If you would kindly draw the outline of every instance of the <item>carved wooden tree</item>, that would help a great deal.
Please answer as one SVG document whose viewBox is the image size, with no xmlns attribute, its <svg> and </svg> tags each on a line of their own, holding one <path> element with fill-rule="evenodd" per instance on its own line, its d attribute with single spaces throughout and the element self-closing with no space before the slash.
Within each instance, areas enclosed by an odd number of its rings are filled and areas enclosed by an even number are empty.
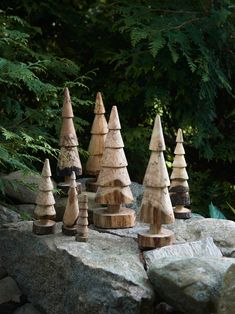
<svg viewBox="0 0 235 314">
<path fill-rule="evenodd" d="M 68 193 L 68 197 L 66 207 L 63 218 L 63 222 L 62 231 L 65 235 L 74 236 L 77 232 L 77 222 L 79 214 L 79 210 L 78 197 L 77 189 L 76 176 L 74 171 L 73 171 L 70 178 L 70 185 Z"/>
<path fill-rule="evenodd" d="M 96 96 L 96 102 L 94 111 L 95 115 L 91 130 L 91 139 L 89 144 L 88 151 L 90 155 L 86 164 L 86 172 L 90 175 L 95 177 L 95 179 L 87 181 L 87 190 L 92 192 L 96 192 L 98 187 L 96 183 L 97 178 L 99 174 L 101 167 L 101 160 L 103 155 L 104 149 L 104 145 L 106 137 L 108 130 L 107 122 L 105 116 L 105 110 L 101 94 L 99 91 Z"/>
<path fill-rule="evenodd" d="M 107 205 L 107 208 L 101 208 L 94 211 L 93 215 L 94 223 L 97 227 L 106 228 L 122 228 L 133 227 L 135 224 L 135 211 L 121 206 L 124 204 L 132 203 L 133 197 L 131 190 L 129 186 L 131 183 L 127 169 L 127 162 L 123 148 L 124 146 L 120 130 L 121 128 L 118 114 L 117 107 L 113 105 L 108 125 L 109 129 L 105 143 L 105 148 L 101 164 L 101 168 L 97 182 L 99 186 L 95 198 L 95 202 Z"/>
<path fill-rule="evenodd" d="M 144 192 L 141 206 L 140 219 L 144 222 L 150 224 L 149 232 L 138 234 L 138 244 L 141 249 L 151 249 L 171 244 L 173 240 L 173 232 L 162 228 L 162 224 L 170 224 L 174 222 L 174 217 L 173 210 L 168 190 L 170 183 L 169 176 L 167 171 L 163 152 L 165 149 L 165 144 L 161 124 L 160 116 L 157 115 L 155 121 L 149 148 L 152 151 L 146 171 L 143 183 L 144 185 Z"/>
<path fill-rule="evenodd" d="M 77 147 L 78 145 L 78 141 L 76 133 L 73 122 L 73 111 L 69 92 L 68 88 L 65 88 L 64 93 L 64 99 L 62 111 L 62 124 L 60 138 L 60 154 L 58 160 L 57 168 L 57 172 L 59 176 L 64 177 L 64 182 L 58 183 L 58 188 L 60 188 L 64 191 L 67 192 L 69 188 L 70 184 L 70 177 L 73 171 L 75 172 L 76 176 L 82 175 L 82 168 L 78 151 Z"/>
<path fill-rule="evenodd" d="M 87 242 L 88 240 L 88 197 L 86 193 L 85 193 L 80 196 L 79 203 L 80 209 L 78 222 L 77 233 L 76 238 L 75 236 L 76 241 L 81 242 Z"/>
<path fill-rule="evenodd" d="M 54 233 L 55 225 L 55 221 L 51 220 L 56 217 L 56 212 L 54 207 L 55 201 L 52 190 L 53 190 L 53 184 L 51 180 L 51 171 L 50 166 L 49 159 L 46 159 L 44 163 L 43 170 L 42 169 L 41 179 L 39 183 L 38 190 L 39 190 L 36 199 L 36 207 L 34 213 L 37 220 L 33 222 L 33 231 L 35 234 L 42 235 L 47 234 Z"/>
<path fill-rule="evenodd" d="M 188 175 L 186 169 L 187 166 L 184 155 L 185 155 L 185 151 L 183 145 L 183 137 L 182 130 L 178 129 L 176 140 L 176 145 L 174 153 L 175 155 L 173 163 L 173 170 L 171 176 L 170 197 L 171 197 L 172 205 L 175 206 L 174 210 L 175 218 L 186 219 L 191 217 L 191 211 L 187 208 L 183 207 L 190 204 L 189 189 L 187 179 L 188 181 Z"/>
</svg>

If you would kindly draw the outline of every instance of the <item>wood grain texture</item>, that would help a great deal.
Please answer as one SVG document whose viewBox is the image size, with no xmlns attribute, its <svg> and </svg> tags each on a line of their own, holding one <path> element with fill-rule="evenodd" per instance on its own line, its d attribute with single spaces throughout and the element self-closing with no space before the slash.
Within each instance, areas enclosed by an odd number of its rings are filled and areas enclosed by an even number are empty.
<svg viewBox="0 0 235 314">
<path fill-rule="evenodd" d="M 134 210 L 127 208 L 121 207 L 121 208 L 117 214 L 117 212 L 113 213 L 110 213 L 107 208 L 102 208 L 94 210 L 93 215 L 93 219 L 95 226 L 102 228 L 110 229 L 117 228 L 129 228 L 134 226 L 135 225 L 136 215 Z"/>
<path fill-rule="evenodd" d="M 55 232 L 55 228 L 56 224 L 54 220 L 40 219 L 42 220 L 37 220 L 33 222 L 33 233 L 38 234 L 36 235 L 41 235 L 54 234 Z"/>
<path fill-rule="evenodd" d="M 70 187 L 68 193 L 68 197 L 64 214 L 63 218 L 63 222 L 64 226 L 68 227 L 72 227 L 76 224 L 79 214 L 78 194 L 77 191 L 76 187 L 77 187 L 76 181 L 76 177 L 74 171 L 72 175 L 71 174 L 71 178 Z"/>
<path fill-rule="evenodd" d="M 138 244 L 140 249 L 143 250 L 148 250 L 162 247 L 167 245 L 171 245 L 173 244 L 174 236 L 173 232 L 171 230 L 165 229 L 162 228 L 160 234 L 144 233 L 139 233 L 138 236 Z"/>
<path fill-rule="evenodd" d="M 87 242 L 88 240 L 88 199 L 88 195 L 85 193 L 80 197 L 79 202 L 80 210 L 78 222 L 77 232 L 76 241 L 81 242 Z"/>
<path fill-rule="evenodd" d="M 131 190 L 129 186 L 125 187 L 118 187 L 120 186 L 112 187 L 103 187 L 99 186 L 97 190 L 95 198 L 95 202 L 99 204 L 128 204 L 133 202 L 133 196 Z"/>
<path fill-rule="evenodd" d="M 150 142 L 149 147 L 150 150 L 155 151 L 163 151 L 166 149 L 165 144 L 162 128 L 160 116 L 158 114 L 155 119 L 154 125 Z"/>
</svg>

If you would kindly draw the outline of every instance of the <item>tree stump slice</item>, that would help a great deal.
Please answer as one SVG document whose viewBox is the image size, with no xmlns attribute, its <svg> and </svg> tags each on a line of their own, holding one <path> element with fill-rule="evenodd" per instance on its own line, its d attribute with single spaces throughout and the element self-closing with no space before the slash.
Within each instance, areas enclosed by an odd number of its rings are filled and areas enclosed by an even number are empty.
<svg viewBox="0 0 235 314">
<path fill-rule="evenodd" d="M 107 208 L 101 208 L 94 210 L 93 215 L 93 217 L 94 225 L 98 227 L 108 229 L 112 229 L 127 228 L 132 227 L 135 225 L 136 215 L 135 211 L 131 209 L 122 207 L 121 208 L 119 212 L 111 213 L 107 211 Z"/>
<path fill-rule="evenodd" d="M 52 220 L 47 220 L 42 219 L 34 221 L 33 222 L 33 233 L 35 233 L 37 235 L 43 235 L 54 234 L 55 232 L 55 230 L 56 222 Z"/>
<path fill-rule="evenodd" d="M 75 236 L 77 233 L 77 225 L 76 225 L 72 227 L 68 227 L 63 224 L 62 227 L 62 231 L 64 235 L 71 236 Z"/>
<path fill-rule="evenodd" d="M 142 233 L 138 234 L 138 244 L 140 249 L 143 250 L 149 250 L 162 247 L 168 245 L 173 245 L 174 233 L 170 230 L 162 228 L 160 233 L 158 234 Z"/>
<path fill-rule="evenodd" d="M 61 182 L 57 184 L 57 188 L 62 191 L 64 196 L 67 197 L 70 185 L 70 182 Z M 77 181 L 77 193 L 80 194 L 82 193 L 82 185 L 81 183 Z"/>
<path fill-rule="evenodd" d="M 191 210 L 188 209 L 184 207 L 185 208 L 181 208 L 183 209 L 177 211 L 174 207 L 174 215 L 176 219 L 190 219 L 192 216 Z"/>
<path fill-rule="evenodd" d="M 91 192 L 92 192 L 96 193 L 98 188 L 98 184 L 97 183 L 96 178 L 89 178 L 86 182 L 86 191 Z"/>
<path fill-rule="evenodd" d="M 88 240 L 88 236 L 83 236 L 79 234 L 76 234 L 75 239 L 77 242 L 87 242 Z"/>
</svg>

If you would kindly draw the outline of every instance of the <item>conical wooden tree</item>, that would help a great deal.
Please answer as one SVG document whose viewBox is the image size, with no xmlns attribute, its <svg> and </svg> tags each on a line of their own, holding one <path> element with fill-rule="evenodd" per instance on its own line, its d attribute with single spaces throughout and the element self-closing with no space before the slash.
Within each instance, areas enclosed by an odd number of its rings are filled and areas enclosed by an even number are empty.
<svg viewBox="0 0 235 314">
<path fill-rule="evenodd" d="M 56 215 L 56 212 L 54 207 L 55 201 L 52 190 L 53 190 L 53 184 L 51 180 L 51 171 L 50 166 L 49 159 L 46 159 L 44 163 L 43 170 L 42 169 L 41 179 L 39 183 L 38 190 L 39 190 L 36 199 L 36 207 L 34 213 L 37 220 L 33 222 L 33 231 L 35 234 L 42 235 L 47 234 L 54 233 L 55 223 L 52 219 L 54 219 Z"/>
<path fill-rule="evenodd" d="M 176 140 L 176 145 L 174 153 L 175 155 L 173 163 L 173 170 L 171 176 L 171 185 L 169 190 L 172 203 L 174 207 L 175 218 L 186 219 L 191 217 L 191 211 L 187 208 L 183 207 L 189 205 L 190 205 L 189 189 L 187 179 L 188 181 L 188 175 L 186 169 L 187 166 L 184 155 L 185 155 L 185 151 L 183 145 L 183 137 L 182 130 L 178 129 Z"/>
<path fill-rule="evenodd" d="M 86 193 L 85 193 L 80 196 L 79 203 L 80 209 L 78 221 L 77 234 L 75 238 L 77 242 L 87 242 L 88 240 L 88 197 Z"/>
<path fill-rule="evenodd" d="M 60 152 L 58 160 L 57 168 L 57 172 L 60 177 L 64 177 L 64 182 L 58 183 L 58 188 L 60 188 L 66 192 L 69 188 L 70 184 L 70 177 L 73 171 L 75 172 L 76 176 L 82 175 L 82 168 L 78 151 L 77 147 L 78 145 L 78 141 L 76 133 L 73 122 L 73 111 L 69 92 L 68 88 L 65 88 L 64 93 L 64 99 L 62 111 L 62 124 L 60 136 Z"/>
<path fill-rule="evenodd" d="M 138 244 L 141 249 L 151 249 L 168 245 L 173 243 L 173 232 L 162 228 L 162 224 L 170 224 L 174 222 L 174 214 L 168 190 L 170 183 L 169 176 L 167 171 L 163 152 L 165 149 L 165 145 L 160 118 L 157 114 L 155 121 L 149 148 L 152 151 L 146 171 L 143 183 L 144 185 L 144 192 L 141 205 L 140 218 L 143 222 L 150 224 L 149 232 L 138 234 Z"/>
<path fill-rule="evenodd" d="M 70 185 L 68 193 L 68 197 L 65 212 L 64 211 L 63 221 L 62 232 L 67 235 L 72 236 L 76 234 L 77 232 L 77 222 L 79 214 L 79 210 L 78 197 L 77 189 L 76 176 L 74 171 L 73 171 L 70 178 Z"/>
<path fill-rule="evenodd" d="M 135 224 L 135 211 L 121 206 L 124 204 L 132 203 L 133 197 L 131 190 L 129 186 L 131 183 L 127 169 L 127 162 L 123 148 L 124 146 L 120 130 L 121 128 L 118 114 L 117 107 L 113 105 L 108 125 L 108 129 L 109 129 L 105 143 L 105 148 L 102 159 L 100 171 L 97 182 L 99 187 L 96 194 L 95 201 L 97 203 L 107 205 L 107 208 L 101 208 L 94 211 L 93 215 L 94 223 L 97 227 L 106 228 L 122 228 L 133 227 Z"/>
<path fill-rule="evenodd" d="M 91 130 L 91 139 L 89 144 L 88 151 L 90 155 L 86 164 L 86 172 L 90 175 L 95 177 L 95 179 L 87 181 L 87 191 L 96 192 L 98 187 L 96 183 L 97 178 L 99 174 L 101 167 L 101 160 L 103 155 L 104 149 L 104 145 L 107 133 L 108 133 L 108 127 L 107 122 L 105 116 L 105 108 L 103 102 L 102 97 L 99 91 L 96 96 L 96 102 L 94 111 L 95 115 Z"/>
</svg>

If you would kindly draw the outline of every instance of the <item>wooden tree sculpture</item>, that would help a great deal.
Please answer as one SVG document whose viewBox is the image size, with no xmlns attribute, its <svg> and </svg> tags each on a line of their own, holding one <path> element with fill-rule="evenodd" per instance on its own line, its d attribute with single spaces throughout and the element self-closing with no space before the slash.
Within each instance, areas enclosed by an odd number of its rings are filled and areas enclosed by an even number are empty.
<svg viewBox="0 0 235 314">
<path fill-rule="evenodd" d="M 88 197 L 86 193 L 85 193 L 81 195 L 79 201 L 79 205 L 80 209 L 78 222 L 77 233 L 76 238 L 75 236 L 76 241 L 81 242 L 87 242 L 88 240 Z"/>
<path fill-rule="evenodd" d="M 82 168 L 77 147 L 78 145 L 78 141 L 75 130 L 73 122 L 73 111 L 69 92 L 68 88 L 65 88 L 64 95 L 64 99 L 62 113 L 62 125 L 60 137 L 60 154 L 58 160 L 57 168 L 57 172 L 59 176 L 64 177 L 64 182 L 58 183 L 58 188 L 60 188 L 67 193 L 70 185 L 70 177 L 73 171 L 75 172 L 76 176 L 82 175 Z M 81 189 L 81 185 L 76 188 Z"/>
<path fill-rule="evenodd" d="M 68 193 L 68 197 L 66 207 L 63 218 L 63 222 L 62 231 L 65 235 L 72 236 L 76 234 L 77 232 L 77 222 L 79 214 L 79 209 L 77 188 L 76 177 L 75 172 L 73 171 L 70 178 L 70 187 Z"/>
<path fill-rule="evenodd" d="M 168 190 L 170 183 L 169 176 L 167 171 L 163 152 L 165 149 L 165 144 L 161 124 L 160 116 L 157 115 L 155 121 L 149 148 L 152 151 L 146 171 L 143 183 L 144 185 L 144 192 L 141 206 L 140 219 L 144 222 L 150 224 L 150 228 L 148 233 L 142 233 L 138 234 L 138 243 L 140 248 L 144 250 L 160 247 L 171 244 L 173 240 L 173 232 L 161 227 L 162 224 L 170 224 L 174 222 L 174 214 Z"/>
<path fill-rule="evenodd" d="M 95 177 L 95 179 L 87 180 L 86 185 L 87 191 L 96 192 L 98 187 L 96 182 L 101 166 L 101 160 L 103 155 L 104 149 L 104 145 L 106 137 L 108 130 L 107 122 L 104 114 L 105 110 L 101 94 L 99 91 L 96 96 L 96 102 L 94 111 L 95 115 L 91 131 L 91 139 L 89 144 L 88 151 L 90 155 L 86 164 L 86 172 L 90 175 Z"/>
<path fill-rule="evenodd" d="M 103 228 L 122 228 L 133 227 L 135 224 L 135 211 L 121 206 L 123 204 L 127 204 L 133 202 L 133 196 L 129 186 L 131 183 L 127 169 L 127 162 L 123 148 L 124 146 L 120 131 L 121 127 L 118 114 L 117 107 L 113 105 L 111 112 L 108 127 L 109 129 L 105 143 L 105 149 L 101 164 L 101 168 L 97 182 L 99 186 L 95 198 L 95 202 L 101 204 L 106 204 L 108 207 L 94 210 L 93 214 L 93 218 L 95 226 Z"/>
<path fill-rule="evenodd" d="M 183 207 L 190 204 L 189 189 L 187 179 L 188 181 L 188 175 L 186 169 L 187 164 L 184 157 L 185 151 L 183 145 L 183 137 L 182 130 L 178 129 L 176 140 L 176 145 L 174 153 L 175 155 L 173 163 L 173 170 L 171 176 L 171 185 L 169 190 L 172 203 L 173 206 L 175 206 L 174 210 L 175 218 L 186 219 L 191 217 L 191 211 L 187 208 Z"/>
<path fill-rule="evenodd" d="M 52 190 L 53 190 L 53 184 L 51 180 L 51 171 L 50 166 L 49 159 L 46 159 L 43 166 L 42 175 L 38 188 L 39 190 L 36 199 L 36 207 L 34 212 L 35 216 L 38 220 L 33 222 L 33 231 L 35 234 L 42 235 L 54 233 L 55 229 L 55 221 L 51 220 L 55 218 L 56 214 L 54 206 L 55 202 Z"/>
</svg>

